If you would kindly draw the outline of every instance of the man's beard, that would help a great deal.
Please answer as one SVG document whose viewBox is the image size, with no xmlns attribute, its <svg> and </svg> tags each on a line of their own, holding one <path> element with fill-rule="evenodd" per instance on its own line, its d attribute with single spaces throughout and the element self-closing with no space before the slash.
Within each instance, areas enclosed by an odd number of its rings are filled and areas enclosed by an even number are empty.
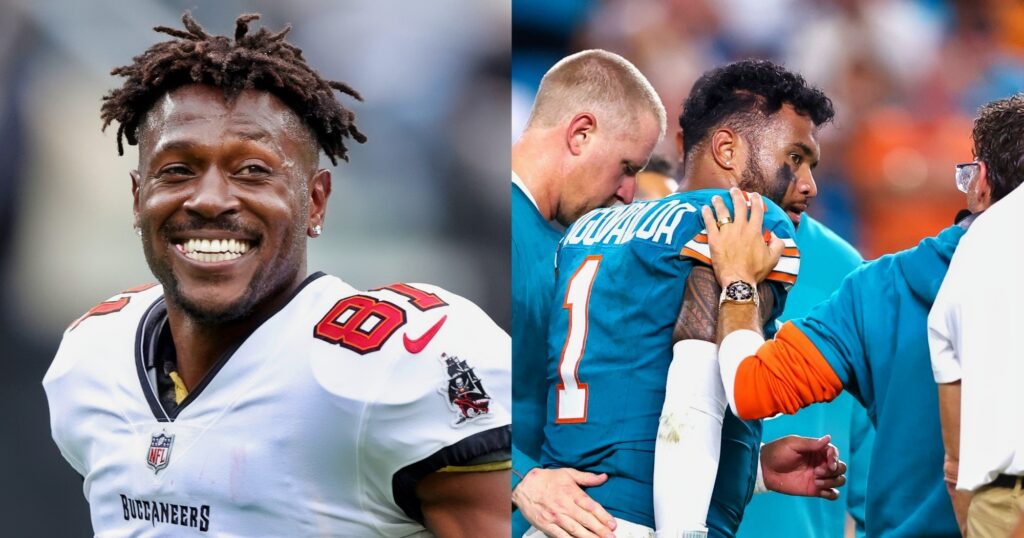
<svg viewBox="0 0 1024 538">
<path fill-rule="evenodd" d="M 742 190 L 750 192 L 757 192 L 771 200 L 781 207 L 790 183 L 797 179 L 790 166 L 784 162 L 775 173 L 773 178 L 769 178 L 767 173 L 759 166 L 754 158 L 754 152 L 751 152 L 748 157 L 745 169 L 742 173 L 739 186 Z"/>
<path fill-rule="evenodd" d="M 172 271 L 166 271 L 166 279 L 157 274 L 157 276 L 173 303 L 179 306 L 189 318 L 201 325 L 219 325 L 239 320 L 251 315 L 260 296 L 258 283 L 262 281 L 263 271 L 262 267 L 254 273 L 244 295 L 234 302 L 219 310 L 215 310 L 201 305 L 189 299 L 181 292 L 179 284 Z"/>
<path fill-rule="evenodd" d="M 298 257 L 291 263 L 284 263 L 301 238 L 295 235 L 299 231 L 293 231 L 290 245 L 283 245 L 278 257 L 274 261 L 280 263 L 278 274 L 276 280 L 266 272 L 272 265 L 262 265 L 255 270 L 243 295 L 231 303 L 219 308 L 213 308 L 191 299 L 183 293 L 169 261 L 156 256 L 148 239 L 148 229 L 143 224 L 144 252 L 148 264 L 155 277 L 161 284 L 170 302 L 180 307 L 189 318 L 200 324 L 207 325 L 217 325 L 233 322 L 251 316 L 261 302 L 290 283 L 289 275 L 296 273 L 302 260 Z M 251 237 L 259 234 L 236 223 L 221 219 L 210 221 L 193 220 L 188 224 L 176 226 L 163 226 L 161 230 L 164 240 L 170 243 L 169 238 L 172 232 L 181 232 L 202 229 L 214 229 L 245 233 Z"/>
</svg>

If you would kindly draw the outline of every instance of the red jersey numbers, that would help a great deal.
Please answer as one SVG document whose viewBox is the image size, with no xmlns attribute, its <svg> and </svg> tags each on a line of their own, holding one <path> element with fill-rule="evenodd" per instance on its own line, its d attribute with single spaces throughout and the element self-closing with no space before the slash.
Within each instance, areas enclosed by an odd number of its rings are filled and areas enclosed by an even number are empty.
<svg viewBox="0 0 1024 538">
<path fill-rule="evenodd" d="M 363 295 L 354 295 L 338 301 L 334 306 L 314 328 L 314 337 L 340 345 L 361 354 L 365 354 L 379 350 L 398 328 L 406 323 L 406 315 L 404 310 L 392 303 Z"/>
<path fill-rule="evenodd" d="M 408 298 L 415 307 L 421 311 L 426 311 L 435 308 L 448 305 L 438 295 L 424 291 L 409 285 L 400 283 L 396 283 L 377 289 L 380 290 L 389 290 L 404 296 Z"/>
<path fill-rule="evenodd" d="M 406 324 L 406 311 L 395 303 L 366 295 L 356 295 L 339 300 L 314 328 L 314 336 L 322 340 L 339 345 L 361 354 L 366 354 L 379 350 L 399 328 Z M 399 295 L 421 312 L 448 305 L 437 295 L 406 284 L 393 284 L 372 291 L 387 290 Z M 443 317 L 423 335 L 413 340 L 406 334 L 404 339 L 407 350 L 411 353 L 417 353 L 422 350 L 440 328 L 447 316 Z"/>
<path fill-rule="evenodd" d="M 91 308 L 87 312 L 77 319 L 70 325 L 68 330 L 72 330 L 78 327 L 79 324 L 86 319 L 93 316 L 103 315 L 117 312 L 123 309 L 130 302 L 130 297 L 119 297 L 119 298 L 103 302 Z"/>
<path fill-rule="evenodd" d="M 90 317 L 104 315 L 119 312 L 129 304 L 131 297 L 120 297 L 103 302 L 91 308 L 87 312 L 77 319 L 69 326 L 68 331 L 73 330 L 79 326 L 83 321 Z M 134 287 L 123 291 L 120 293 L 127 295 L 141 292 L 149 289 L 155 286 L 155 283 L 152 283 Z"/>
</svg>

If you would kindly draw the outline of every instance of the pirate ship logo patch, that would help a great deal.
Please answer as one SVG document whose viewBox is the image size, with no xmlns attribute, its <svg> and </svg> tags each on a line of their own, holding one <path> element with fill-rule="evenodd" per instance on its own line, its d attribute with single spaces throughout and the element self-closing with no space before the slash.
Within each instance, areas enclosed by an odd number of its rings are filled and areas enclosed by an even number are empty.
<svg viewBox="0 0 1024 538">
<path fill-rule="evenodd" d="M 152 435 L 147 457 L 147 465 L 154 470 L 155 474 L 166 467 L 168 465 L 174 438 L 173 434 L 169 435 L 164 432 Z"/>
<path fill-rule="evenodd" d="M 451 426 L 459 427 L 470 421 L 479 420 L 484 420 L 490 417 L 489 412 L 490 397 L 485 390 L 480 379 L 466 361 L 455 356 L 442 353 L 440 359 L 444 364 L 447 370 L 448 381 L 443 386 L 439 388 L 439 392 L 446 397 L 449 408 L 457 415 Z"/>
</svg>

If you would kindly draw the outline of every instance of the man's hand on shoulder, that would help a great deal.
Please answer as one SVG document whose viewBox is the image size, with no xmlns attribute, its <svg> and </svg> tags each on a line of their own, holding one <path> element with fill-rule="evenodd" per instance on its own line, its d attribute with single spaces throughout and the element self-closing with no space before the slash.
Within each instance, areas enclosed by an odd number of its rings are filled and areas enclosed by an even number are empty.
<svg viewBox="0 0 1024 538">
<path fill-rule="evenodd" d="M 760 195 L 754 193 L 750 194 L 751 205 L 748 218 L 746 208 L 746 201 L 741 190 L 735 187 L 730 190 L 735 215 L 731 215 L 723 200 L 717 195 L 712 198 L 714 210 L 706 206 L 702 208 L 701 212 L 707 231 L 714 271 L 722 288 L 735 281 L 744 281 L 752 284 L 764 280 L 777 264 L 784 250 L 784 243 L 772 233 L 767 244 L 762 230 L 764 214 L 764 206 Z"/>
<path fill-rule="evenodd" d="M 529 522 L 548 536 L 559 538 L 576 537 L 588 537 L 614 538 L 615 519 L 586 494 L 582 488 L 600 485 L 607 480 L 607 476 L 578 471 L 570 468 L 552 469 L 535 468 L 526 475 L 512 493 L 513 502 Z"/>
<path fill-rule="evenodd" d="M 831 444 L 829 435 L 817 439 L 790 435 L 775 440 L 762 446 L 760 459 L 764 483 L 768 490 L 797 496 L 820 497 L 834 501 L 840 495 L 836 488 L 845 484 L 846 464 L 839 460 L 838 448 Z"/>
</svg>

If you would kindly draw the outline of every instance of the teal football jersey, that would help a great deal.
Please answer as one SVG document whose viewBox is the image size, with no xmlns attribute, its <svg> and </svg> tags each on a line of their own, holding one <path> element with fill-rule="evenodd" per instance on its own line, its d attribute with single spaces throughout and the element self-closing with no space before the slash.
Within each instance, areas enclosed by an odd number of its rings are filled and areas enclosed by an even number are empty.
<svg viewBox="0 0 1024 538">
<path fill-rule="evenodd" d="M 663 402 L 668 368 L 672 358 L 672 332 L 681 306 L 687 278 L 694 265 L 712 262 L 700 210 L 717 193 L 731 206 L 728 191 L 704 190 L 675 194 L 663 199 L 592 211 L 569 228 L 559 243 L 556 284 L 549 324 L 547 379 L 549 389 L 542 463 L 547 467 L 569 467 L 610 476 L 607 482 L 586 492 L 616 517 L 654 528 L 652 489 L 655 440 Z M 721 463 L 708 522 L 713 534 L 733 535 L 754 485 L 761 432 L 760 422 L 742 422 L 728 414 L 723 431 Z M 786 242 L 786 252 L 770 277 L 785 291 L 795 280 L 800 265 L 792 222 L 779 207 L 767 200 L 764 226 Z M 776 315 L 782 311 L 784 293 L 777 293 Z M 773 334 L 774 318 L 765 328 Z"/>
</svg>

